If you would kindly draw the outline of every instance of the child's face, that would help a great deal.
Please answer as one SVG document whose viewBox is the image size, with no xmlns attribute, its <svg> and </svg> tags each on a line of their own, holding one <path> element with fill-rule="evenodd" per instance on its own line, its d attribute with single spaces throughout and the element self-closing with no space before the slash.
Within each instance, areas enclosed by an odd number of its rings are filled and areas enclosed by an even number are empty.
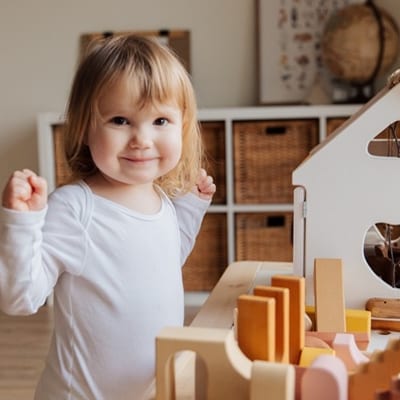
<svg viewBox="0 0 400 400">
<path fill-rule="evenodd" d="M 104 177 L 112 182 L 132 185 L 151 184 L 158 178 L 172 170 L 177 164 L 180 158 L 182 149 L 182 112 L 176 105 L 148 104 L 140 109 L 132 102 L 132 98 L 123 79 L 104 93 L 99 102 L 99 115 L 96 119 L 95 127 L 89 131 L 88 144 L 94 162 Z"/>
</svg>

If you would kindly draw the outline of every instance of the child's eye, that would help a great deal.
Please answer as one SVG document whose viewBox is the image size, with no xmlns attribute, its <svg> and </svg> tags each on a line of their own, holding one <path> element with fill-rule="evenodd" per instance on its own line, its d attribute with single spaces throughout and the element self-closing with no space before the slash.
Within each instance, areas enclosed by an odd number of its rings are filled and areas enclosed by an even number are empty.
<svg viewBox="0 0 400 400">
<path fill-rule="evenodd" d="M 116 116 L 111 119 L 111 123 L 118 125 L 126 125 L 130 122 L 125 118 L 120 116 Z"/>
<path fill-rule="evenodd" d="M 167 118 L 166 118 L 160 117 L 162 118 L 158 118 L 154 121 L 154 125 L 163 126 L 169 125 L 168 124 L 169 122 Z"/>
</svg>

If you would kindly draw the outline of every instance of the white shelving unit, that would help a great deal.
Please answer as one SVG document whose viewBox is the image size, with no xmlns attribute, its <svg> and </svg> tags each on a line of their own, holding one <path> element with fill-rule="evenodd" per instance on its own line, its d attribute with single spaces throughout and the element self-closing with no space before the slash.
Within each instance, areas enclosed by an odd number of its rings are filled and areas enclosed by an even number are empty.
<svg viewBox="0 0 400 400">
<path fill-rule="evenodd" d="M 300 106 L 271 106 L 203 109 L 199 109 L 199 121 L 204 124 L 215 122 L 224 125 L 223 133 L 225 146 L 224 150 L 225 186 L 226 191 L 224 204 L 217 204 L 210 206 L 209 214 L 221 214 L 226 216 L 226 257 L 227 265 L 236 260 L 236 246 L 235 215 L 242 213 L 269 213 L 278 212 L 293 213 L 293 203 L 289 201 L 285 203 L 264 203 L 260 202 L 249 204 L 242 204 L 235 201 L 235 165 L 233 131 L 234 124 L 240 122 L 255 123 L 269 121 L 279 121 L 312 120 L 317 121 L 318 142 L 323 141 L 326 136 L 329 123 L 332 119 L 344 119 L 352 115 L 359 109 L 361 105 L 321 105 L 313 106 L 304 105 Z M 50 191 L 56 187 L 54 139 L 53 140 L 54 127 L 63 123 L 62 114 L 52 113 L 43 113 L 38 115 L 38 133 L 39 173 L 47 179 Z M 197 259 L 198 264 L 202 264 L 193 270 L 192 282 L 199 278 L 199 268 L 205 268 L 202 279 L 206 279 L 213 267 L 211 260 L 209 267 L 204 267 L 203 262 L 207 264 L 203 243 L 203 249 Z M 209 290 L 215 283 L 216 276 L 214 276 L 208 287 L 188 290 Z M 220 271 L 226 266 L 218 266 Z"/>
</svg>

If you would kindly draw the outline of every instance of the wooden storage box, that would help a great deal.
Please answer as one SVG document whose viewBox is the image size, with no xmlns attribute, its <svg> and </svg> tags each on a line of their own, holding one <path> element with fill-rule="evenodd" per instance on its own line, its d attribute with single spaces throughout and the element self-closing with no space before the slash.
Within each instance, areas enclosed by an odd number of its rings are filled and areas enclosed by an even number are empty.
<svg viewBox="0 0 400 400">
<path fill-rule="evenodd" d="M 281 120 L 233 122 L 235 202 L 244 204 L 259 203 L 292 203 L 293 199 L 292 172 L 309 153 L 312 148 L 318 144 L 318 119 L 306 119 L 302 120 Z"/>
<path fill-rule="evenodd" d="M 213 204 L 226 204 L 226 177 L 225 154 L 225 126 L 224 122 L 214 121 L 201 122 L 201 130 L 207 161 L 205 167 L 209 175 L 213 177 L 216 184 L 216 192 L 213 198 Z"/>
<path fill-rule="evenodd" d="M 221 213 L 208 213 L 205 217 L 194 248 L 191 254 L 188 258 L 183 268 L 183 278 L 185 291 L 210 291 L 218 281 L 228 264 L 227 257 L 227 222 L 226 215 Z"/>
<path fill-rule="evenodd" d="M 290 212 L 266 212 L 264 213 L 239 213 L 235 215 L 236 247 L 236 260 L 273 261 L 281 261 L 290 262 L 293 258 L 293 214 Z"/>
</svg>

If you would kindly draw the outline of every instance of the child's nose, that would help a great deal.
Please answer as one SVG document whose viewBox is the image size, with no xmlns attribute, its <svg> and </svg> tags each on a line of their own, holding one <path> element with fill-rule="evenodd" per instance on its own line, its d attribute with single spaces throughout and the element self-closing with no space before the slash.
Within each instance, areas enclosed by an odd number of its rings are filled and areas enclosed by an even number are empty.
<svg viewBox="0 0 400 400">
<path fill-rule="evenodd" d="M 133 147 L 137 146 L 142 147 L 146 147 L 150 145 L 151 143 L 151 134 L 148 129 L 144 128 L 134 128 L 132 134 L 130 141 L 130 146 L 134 146 Z"/>
</svg>

